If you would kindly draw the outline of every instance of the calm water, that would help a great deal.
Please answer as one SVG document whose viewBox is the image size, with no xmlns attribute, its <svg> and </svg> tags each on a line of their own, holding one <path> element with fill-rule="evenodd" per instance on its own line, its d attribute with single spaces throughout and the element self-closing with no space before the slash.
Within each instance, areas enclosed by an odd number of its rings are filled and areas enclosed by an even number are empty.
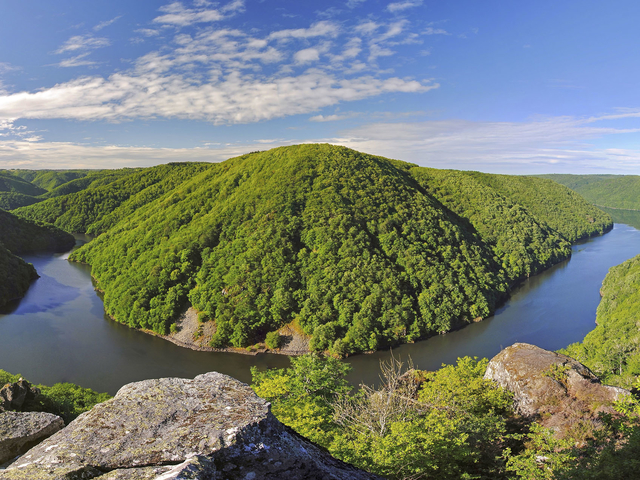
<svg viewBox="0 0 640 480">
<path fill-rule="evenodd" d="M 249 367 L 283 367 L 289 365 L 286 357 L 275 355 L 252 356 L 192 351 L 113 322 L 104 315 L 103 305 L 92 287 L 89 267 L 68 262 L 67 255 L 49 255 L 25 256 L 35 266 L 41 277 L 33 284 L 26 297 L 8 313 L 0 315 L 0 368 L 13 373 L 20 373 L 33 382 L 49 384 L 67 381 L 114 394 L 124 384 L 142 379 L 172 376 L 188 377 L 214 370 L 231 375 L 245 382 L 250 381 Z M 418 368 L 436 369 L 443 363 L 453 363 L 458 356 L 470 355 L 492 357 L 503 347 L 518 341 L 533 343 L 547 349 L 557 349 L 579 340 L 593 328 L 601 283 L 609 268 L 640 253 L 640 231 L 628 225 L 617 224 L 610 233 L 575 246 L 572 258 L 527 281 L 515 291 L 510 300 L 494 317 L 452 333 L 395 349 L 394 354 L 406 359 L 409 355 Z M 349 378 L 354 383 L 373 383 L 377 381 L 379 360 L 389 357 L 389 351 L 349 358 L 353 370 Z"/>
</svg>

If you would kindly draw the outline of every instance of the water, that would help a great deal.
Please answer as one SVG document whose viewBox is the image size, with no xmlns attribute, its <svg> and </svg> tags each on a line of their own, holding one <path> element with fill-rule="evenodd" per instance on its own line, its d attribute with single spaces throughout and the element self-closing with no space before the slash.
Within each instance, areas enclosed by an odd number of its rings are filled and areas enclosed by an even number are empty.
<svg viewBox="0 0 640 480">
<path fill-rule="evenodd" d="M 289 366 L 285 356 L 263 354 L 255 356 L 192 351 L 116 323 L 104 315 L 103 305 L 92 286 L 89 267 L 68 262 L 67 255 L 26 255 L 25 260 L 34 264 L 41 277 L 32 286 L 27 295 L 7 313 L 0 315 L 0 368 L 13 373 L 19 373 L 34 382 L 48 384 L 67 381 L 113 394 L 124 384 L 142 379 L 172 376 L 187 377 L 214 370 L 231 375 L 245 382 L 250 382 L 250 367 L 268 368 Z M 640 231 L 628 225 L 617 224 L 610 233 L 574 246 L 572 258 L 523 283 L 494 317 L 452 333 L 397 348 L 393 353 L 405 359 L 410 356 L 417 368 L 436 369 L 443 363 L 453 363 L 460 356 L 492 357 L 504 347 L 518 341 L 532 343 L 548 349 L 557 349 L 580 340 L 593 328 L 601 283 L 609 268 L 640 253 Z M 377 382 L 380 360 L 389 357 L 389 351 L 349 357 L 353 370 L 348 378 L 353 384 Z M 640 226 L 640 212 L 636 217 Z"/>
</svg>

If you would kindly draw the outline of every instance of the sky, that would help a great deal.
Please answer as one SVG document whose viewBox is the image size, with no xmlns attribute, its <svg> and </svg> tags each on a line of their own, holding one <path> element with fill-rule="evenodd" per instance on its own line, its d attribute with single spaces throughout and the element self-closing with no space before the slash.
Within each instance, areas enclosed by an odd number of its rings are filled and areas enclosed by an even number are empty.
<svg viewBox="0 0 640 480">
<path fill-rule="evenodd" d="M 0 168 L 113 168 L 154 165 L 174 161 L 220 161 L 252 151 L 307 142 L 331 143 L 424 166 L 516 174 L 565 173 L 609 173 L 640 174 L 640 1 L 544 0 L 521 2 L 502 0 L 333 0 L 329 1 L 253 0 L 208 1 L 116 0 L 0 0 Z"/>
</svg>

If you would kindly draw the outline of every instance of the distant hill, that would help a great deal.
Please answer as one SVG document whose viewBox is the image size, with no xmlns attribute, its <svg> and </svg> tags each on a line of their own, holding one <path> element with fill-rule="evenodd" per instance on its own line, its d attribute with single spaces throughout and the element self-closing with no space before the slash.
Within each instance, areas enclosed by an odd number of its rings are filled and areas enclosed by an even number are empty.
<svg viewBox="0 0 640 480">
<path fill-rule="evenodd" d="M 61 252 L 70 250 L 75 244 L 75 238 L 70 234 L 59 229 L 55 226 L 20 218 L 8 212 L 0 210 L 0 242 L 14 254 L 19 254 L 46 251 Z"/>
<path fill-rule="evenodd" d="M 550 175 L 541 175 L 540 177 L 547 178 L 566 186 L 580 194 L 588 201 L 599 206 L 622 209 L 640 210 L 640 176 L 632 175 L 570 175 L 552 174 Z"/>
<path fill-rule="evenodd" d="M 98 238 L 71 254 L 74 260 L 89 263 L 104 297 L 106 309 L 117 321 L 165 334 L 187 301 L 217 326 L 210 345 L 246 347 L 264 339 L 265 335 L 293 321 L 312 337 L 312 347 L 341 354 L 370 350 L 443 332 L 490 315 L 516 282 L 569 256 L 571 240 L 604 232 L 612 225 L 609 217 L 567 189 L 547 180 L 427 169 L 330 145 L 301 145 L 245 155 L 219 164 L 170 164 L 137 171 L 106 185 L 54 198 L 15 211 L 24 217 L 53 223 L 69 231 L 103 233 Z"/>
<path fill-rule="evenodd" d="M 0 172 L 0 192 L 7 192 L 33 196 L 41 195 L 47 191 L 33 184 L 18 177 L 15 177 L 11 175 L 4 175 Z"/>
<path fill-rule="evenodd" d="M 141 170 L 127 168 L 118 170 L 12 170 L 0 170 L 0 209 L 11 210 L 41 202 L 47 199 L 66 195 L 84 190 L 106 185 L 118 179 L 132 174 L 132 173 Z"/>
</svg>

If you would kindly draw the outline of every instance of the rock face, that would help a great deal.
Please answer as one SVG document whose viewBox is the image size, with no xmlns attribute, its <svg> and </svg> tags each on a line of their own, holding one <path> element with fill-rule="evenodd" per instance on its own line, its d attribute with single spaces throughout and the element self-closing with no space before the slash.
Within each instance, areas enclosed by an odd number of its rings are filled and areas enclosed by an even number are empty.
<svg viewBox="0 0 640 480">
<path fill-rule="evenodd" d="M 64 421 L 59 417 L 52 414 L 40 412 L 5 412 L 0 414 L 0 464 L 4 463 L 29 449 L 29 448 L 55 433 L 64 427 Z"/>
<path fill-rule="evenodd" d="M 25 380 L 21 379 L 17 382 L 9 383 L 3 386 L 0 390 L 0 411 L 15 410 L 20 410 L 23 406 L 27 405 L 35 399 L 39 392 L 37 388 L 31 386 L 31 384 Z"/>
<path fill-rule="evenodd" d="M 0 479 L 129 479 L 260 479 L 264 478 L 293 479 L 359 479 L 378 478 L 345 464 L 283 426 L 271 413 L 269 403 L 255 395 L 248 386 L 230 377 L 214 372 L 198 376 L 192 380 L 172 378 L 142 381 L 124 386 L 114 398 L 83 414 L 58 433 L 29 451 L 0 473 Z"/>
<path fill-rule="evenodd" d="M 598 416 L 599 412 L 615 413 L 612 407 L 613 402 L 630 392 L 621 388 L 602 385 L 597 377 L 585 366 L 572 358 L 525 343 L 517 343 L 503 350 L 490 361 L 484 377 L 493 380 L 503 387 L 514 393 L 514 404 L 516 411 L 522 415 L 536 420 L 544 426 L 554 429 L 560 438 L 573 429 L 582 428 L 587 424 L 596 429 L 600 423 Z"/>
</svg>

